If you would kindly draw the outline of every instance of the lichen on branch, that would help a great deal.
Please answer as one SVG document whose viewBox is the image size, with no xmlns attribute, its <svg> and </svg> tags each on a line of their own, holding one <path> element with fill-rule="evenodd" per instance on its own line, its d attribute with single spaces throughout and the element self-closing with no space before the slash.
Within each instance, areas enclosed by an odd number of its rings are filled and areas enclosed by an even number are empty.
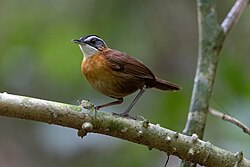
<svg viewBox="0 0 250 167">
<path fill-rule="evenodd" d="M 80 137 L 84 137 L 87 133 L 98 133 L 108 135 L 147 146 L 150 149 L 157 149 L 165 152 L 169 155 L 176 155 L 182 159 L 208 166 L 214 166 L 221 167 L 226 165 L 231 166 L 236 164 L 243 167 L 250 166 L 250 161 L 244 158 L 241 152 L 234 154 L 213 145 L 211 143 L 200 140 L 197 135 L 187 136 L 162 127 L 158 124 L 155 125 L 148 122 L 148 120 L 136 120 L 119 117 L 106 112 L 99 111 L 95 111 L 95 109 L 90 107 L 88 110 L 84 110 L 79 106 L 49 101 L 28 97 L 13 95 L 5 93 L 0 93 L 0 115 L 10 117 L 36 121 L 48 123 L 76 129 Z"/>
</svg>

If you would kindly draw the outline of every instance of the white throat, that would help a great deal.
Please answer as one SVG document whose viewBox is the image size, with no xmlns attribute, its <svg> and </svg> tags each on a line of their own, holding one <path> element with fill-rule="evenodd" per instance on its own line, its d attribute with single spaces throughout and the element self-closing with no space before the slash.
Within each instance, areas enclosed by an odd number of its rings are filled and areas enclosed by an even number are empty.
<svg viewBox="0 0 250 167">
<path fill-rule="evenodd" d="M 98 52 L 98 48 L 97 50 L 96 48 L 91 46 L 87 44 L 82 44 L 84 45 L 79 45 L 80 48 L 83 54 L 83 56 L 87 58 L 90 57 Z"/>
</svg>

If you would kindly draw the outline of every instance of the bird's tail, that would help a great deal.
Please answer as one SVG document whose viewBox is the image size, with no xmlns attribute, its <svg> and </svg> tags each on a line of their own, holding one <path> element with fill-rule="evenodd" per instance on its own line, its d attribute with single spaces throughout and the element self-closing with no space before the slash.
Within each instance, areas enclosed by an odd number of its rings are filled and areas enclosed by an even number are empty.
<svg viewBox="0 0 250 167">
<path fill-rule="evenodd" d="M 153 85 L 153 87 L 161 90 L 167 90 L 171 91 L 175 90 L 179 90 L 182 88 L 176 84 L 170 82 L 162 79 L 156 78 L 156 80 Z"/>
</svg>

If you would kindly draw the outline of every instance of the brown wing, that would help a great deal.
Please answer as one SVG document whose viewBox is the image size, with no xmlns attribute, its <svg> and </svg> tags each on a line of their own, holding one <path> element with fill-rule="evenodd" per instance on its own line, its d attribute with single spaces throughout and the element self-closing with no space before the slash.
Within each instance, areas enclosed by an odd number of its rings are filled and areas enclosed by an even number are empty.
<svg viewBox="0 0 250 167">
<path fill-rule="evenodd" d="M 118 71 L 131 75 L 135 76 L 139 78 L 147 79 L 152 80 L 156 80 L 154 74 L 144 65 L 138 60 L 134 58 L 131 57 L 125 53 L 118 51 L 109 49 L 109 50 L 104 51 L 105 56 L 107 61 L 107 65 L 114 70 Z"/>
</svg>

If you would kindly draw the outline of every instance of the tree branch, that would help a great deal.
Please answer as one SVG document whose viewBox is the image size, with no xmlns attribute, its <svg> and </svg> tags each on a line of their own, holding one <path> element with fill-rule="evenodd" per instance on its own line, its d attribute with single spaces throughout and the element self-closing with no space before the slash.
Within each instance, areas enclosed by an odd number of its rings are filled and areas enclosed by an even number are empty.
<svg viewBox="0 0 250 167">
<path fill-rule="evenodd" d="M 209 142 L 199 140 L 197 135 L 193 134 L 191 137 L 163 128 L 158 125 L 151 124 L 146 121 L 141 121 L 117 117 L 105 112 L 97 111 L 90 107 L 90 109 L 83 112 L 80 106 L 77 106 L 43 100 L 27 97 L 12 95 L 5 93 L 0 93 L 0 115 L 4 116 L 36 121 L 73 128 L 78 130 L 78 135 L 82 137 L 90 132 L 103 134 L 119 138 L 147 146 L 150 149 L 154 148 L 179 157 L 186 160 L 201 164 L 201 165 L 223 167 L 227 164 L 227 166 L 233 166 L 236 164 L 241 167 L 250 166 L 250 161 L 244 158 L 242 152 L 235 154 L 233 154 L 228 151 L 219 148 L 213 145 Z"/>
<path fill-rule="evenodd" d="M 215 7 L 215 3 L 213 0 L 207 1 L 209 0 L 197 0 L 198 16 L 199 43 L 198 61 L 197 66 L 193 89 L 191 102 L 190 106 L 189 113 L 185 129 L 183 130 L 184 134 L 191 135 L 195 132 L 201 140 L 202 139 L 205 127 L 207 116 L 208 109 L 215 76 L 218 59 L 218 54 L 221 49 L 222 44 L 224 40 L 224 34 L 220 26 L 217 21 L 217 15 Z"/>
<path fill-rule="evenodd" d="M 213 0 L 197 0 L 198 19 L 199 41 L 199 47 L 198 60 L 191 101 L 190 106 L 189 113 L 185 129 L 183 130 L 183 134 L 190 135 L 194 133 L 197 134 L 200 139 L 202 139 L 206 123 L 207 115 L 209 107 L 210 99 L 213 87 L 219 55 L 221 49 L 226 35 L 236 23 L 243 12 L 246 8 L 249 3 L 249 0 L 237 0 L 237 1 L 221 25 L 219 25 L 217 18 L 216 6 L 216 2 Z M 196 165 L 190 162 L 182 161 L 181 166 L 190 167 L 195 167 Z"/>
<path fill-rule="evenodd" d="M 244 132 L 249 135 L 250 135 L 250 128 L 249 128 L 241 122 L 235 118 L 232 117 L 226 114 L 222 113 L 221 112 L 211 108 L 210 107 L 209 112 L 210 114 L 214 116 L 222 119 L 231 123 L 232 123 L 242 129 L 243 131 Z"/>
<path fill-rule="evenodd" d="M 222 27 L 225 34 L 228 34 L 233 27 L 238 21 L 240 17 L 247 7 L 250 1 L 248 0 L 237 0 L 234 5 L 231 9 L 229 13 L 228 13 L 226 17 L 223 21 L 221 25 L 221 27 Z"/>
</svg>

